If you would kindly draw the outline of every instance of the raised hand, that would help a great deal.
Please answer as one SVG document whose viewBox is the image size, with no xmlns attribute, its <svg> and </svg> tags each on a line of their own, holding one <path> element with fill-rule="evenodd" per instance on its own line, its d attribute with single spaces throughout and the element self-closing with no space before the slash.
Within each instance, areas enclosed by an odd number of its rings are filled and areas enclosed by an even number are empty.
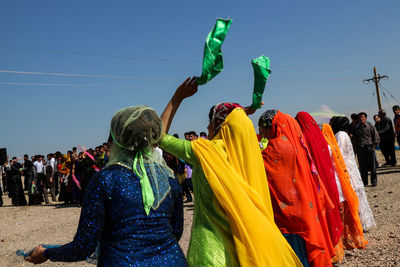
<svg viewBox="0 0 400 267">
<path fill-rule="evenodd" d="M 180 100 L 182 100 L 195 94 L 198 90 L 198 85 L 196 80 L 197 78 L 198 77 L 194 76 L 191 78 L 187 78 L 176 90 L 174 97 L 175 97 Z"/>
<path fill-rule="evenodd" d="M 244 110 L 248 116 L 254 114 L 256 110 L 251 108 L 251 106 L 247 106 L 249 107 L 245 107 Z M 264 102 L 261 102 L 261 106 L 265 105 L 264 104 Z"/>
<path fill-rule="evenodd" d="M 196 79 L 197 79 L 196 75 L 191 78 L 187 78 L 176 90 L 170 101 L 169 101 L 162 114 L 161 117 L 163 124 L 163 131 L 168 132 L 170 126 L 173 118 L 182 101 L 186 98 L 191 96 L 195 94 L 198 90 L 198 85 Z"/>
</svg>

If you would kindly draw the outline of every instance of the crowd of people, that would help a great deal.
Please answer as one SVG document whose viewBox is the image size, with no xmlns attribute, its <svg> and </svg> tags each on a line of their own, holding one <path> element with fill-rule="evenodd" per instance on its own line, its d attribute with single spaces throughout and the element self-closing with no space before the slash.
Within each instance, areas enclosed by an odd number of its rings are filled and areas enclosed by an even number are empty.
<svg viewBox="0 0 400 267">
<path fill-rule="evenodd" d="M 152 108 L 144 106 L 127 107 L 116 112 L 111 121 L 109 142 L 96 149 L 77 153 L 75 148 L 64 156 L 59 153 L 47 155 L 47 161 L 41 155 L 30 161 L 26 155 L 23 167 L 14 159 L 5 166 L 8 191 L 15 205 L 23 205 L 25 201 L 20 176 L 24 173 L 30 204 L 40 203 L 43 196 L 47 204 L 47 192 L 66 202 L 82 202 L 81 216 L 76 236 L 72 242 L 55 248 L 36 247 L 26 260 L 39 264 L 49 259 L 53 261 L 80 261 L 91 255 L 99 245 L 98 266 L 116 265 L 209 266 L 329 266 L 342 261 L 345 255 L 344 250 L 365 249 L 368 243 L 363 234 L 376 225 L 366 195 L 365 186 L 369 185 L 369 172 L 371 186 L 378 186 L 376 149 L 379 145 L 388 166 L 395 166 L 394 137 L 400 140 L 400 110 L 398 106 L 393 107 L 395 127 L 384 111 L 380 109 L 375 126 L 368 122 L 366 112 L 351 115 L 351 122 L 347 117 L 333 116 L 328 124 L 319 125 L 308 112 L 299 112 L 295 118 L 278 110 L 266 110 L 258 120 L 258 135 L 249 117 L 256 111 L 249 107 L 243 107 L 239 104 L 227 102 L 212 106 L 209 112 L 208 135 L 202 132 L 199 138 L 194 131 L 185 133 L 185 138 L 167 134 L 174 116 L 182 101 L 198 91 L 195 77 L 185 81 L 176 91 L 160 118 Z M 194 194 L 194 212 L 190 243 L 186 259 L 178 244 L 183 228 L 183 190 L 187 202 L 191 202 Z"/>
<path fill-rule="evenodd" d="M 8 195 L 11 200 L 12 205 L 18 206 L 29 205 L 52 204 L 59 202 L 63 202 L 63 204 L 79 204 L 82 202 L 86 187 L 89 181 L 96 171 L 100 170 L 107 164 L 109 155 L 109 144 L 105 143 L 95 149 L 90 148 L 88 151 L 77 153 L 77 149 L 75 146 L 64 155 L 59 151 L 52 153 L 46 155 L 48 156 L 38 155 L 32 156 L 31 159 L 25 153 L 22 165 L 16 157 L 14 157 L 0 166 L 0 207 L 3 203 L 2 194 Z M 191 181 L 192 167 L 191 165 L 155 147 L 163 156 L 168 165 L 174 172 L 184 193 L 184 202 L 192 202 L 193 185 Z M 195 131 L 191 131 L 184 134 L 186 140 L 191 141 L 199 138 Z M 201 132 L 199 137 L 207 139 L 207 133 Z M 29 198 L 26 199 L 25 192 Z M 51 203 L 49 200 L 50 193 Z M 179 137 L 177 133 L 175 137 Z"/>
<path fill-rule="evenodd" d="M 109 146 L 107 142 L 93 149 L 85 150 L 78 153 L 76 146 L 65 154 L 63 154 L 59 151 L 47 154 L 47 156 L 41 155 L 35 155 L 30 158 L 27 154 L 24 156 L 22 165 L 15 156 L 9 161 L 7 160 L 0 168 L 2 188 L 0 186 L 0 193 L 7 194 L 12 201 L 12 204 L 18 206 L 27 205 L 40 205 L 41 203 L 50 204 L 49 193 L 51 197 L 52 203 L 61 202 L 65 204 L 79 204 L 82 200 L 88 183 L 94 173 L 104 167 L 108 159 L 109 153 Z M 24 191 L 26 191 L 28 196 L 28 200 L 26 199 Z"/>
</svg>

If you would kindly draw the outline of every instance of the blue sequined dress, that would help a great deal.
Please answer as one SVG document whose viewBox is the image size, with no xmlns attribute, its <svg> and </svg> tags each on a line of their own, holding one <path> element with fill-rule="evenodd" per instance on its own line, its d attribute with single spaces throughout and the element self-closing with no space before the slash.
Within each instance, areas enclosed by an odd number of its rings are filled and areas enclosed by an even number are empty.
<svg viewBox="0 0 400 267">
<path fill-rule="evenodd" d="M 183 217 L 182 194 L 175 179 L 169 178 L 171 191 L 156 211 L 152 209 L 148 216 L 144 212 L 139 178 L 130 170 L 117 164 L 104 169 L 92 178 L 87 188 L 82 208 L 78 229 L 73 241 L 60 247 L 46 249 L 44 255 L 52 261 L 64 261 L 68 262 L 84 260 L 93 253 L 99 243 L 100 245 L 98 260 L 98 266 L 186 266 L 186 261 L 183 253 L 178 243 L 183 231 Z"/>
</svg>

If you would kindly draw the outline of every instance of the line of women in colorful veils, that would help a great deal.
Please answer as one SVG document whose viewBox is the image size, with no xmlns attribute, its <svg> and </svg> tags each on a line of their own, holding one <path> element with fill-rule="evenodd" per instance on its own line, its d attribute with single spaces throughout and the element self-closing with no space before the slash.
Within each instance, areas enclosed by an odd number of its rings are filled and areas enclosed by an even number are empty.
<svg viewBox="0 0 400 267">
<path fill-rule="evenodd" d="M 350 124 L 346 117 L 332 117 L 330 125 L 324 123 L 321 128 L 308 112 L 299 112 L 295 119 L 290 116 L 279 111 L 271 110 L 263 113 L 259 121 L 259 128 L 261 137 L 268 137 L 268 144 L 262 152 L 273 206 L 275 221 L 282 233 L 296 234 L 306 241 L 304 247 L 298 246 L 294 249 L 299 256 L 299 250 L 306 250 L 307 258 L 299 257 L 304 265 L 319 266 L 329 266 L 331 262 L 342 262 L 344 254 L 343 249 L 365 248 L 367 242 L 364 238 L 363 231 L 375 226 L 373 215 L 368 203 L 359 171 L 355 162 L 355 158 L 351 142 L 346 130 Z"/>
<path fill-rule="evenodd" d="M 255 111 L 235 103 L 221 103 L 210 108 L 209 117 L 210 123 L 208 127 L 211 140 L 200 139 L 190 142 L 166 135 L 159 144 L 162 149 L 194 165 L 192 178 L 195 197 L 193 225 L 187 260 L 190 266 L 330 266 L 334 263 L 343 261 L 344 249 L 365 248 L 368 242 L 364 238 L 363 232 L 376 225 L 368 203 L 362 181 L 356 164 L 351 141 L 345 130 L 349 124 L 348 119 L 343 117 L 332 117 L 331 125 L 325 124 L 320 127 L 307 112 L 299 112 L 294 120 L 290 115 L 274 110 L 269 110 L 263 113 L 259 120 L 259 136 L 255 132 L 254 127 L 247 115 Z M 179 97 L 179 88 L 161 116 L 164 123 L 164 129 L 167 133 L 172 118 L 184 97 Z"/>
<path fill-rule="evenodd" d="M 212 266 L 329 266 L 342 260 L 344 255 L 343 249 L 365 248 L 367 244 L 362 231 L 373 227 L 375 223 L 356 164 L 350 139 L 344 131 L 349 122 L 343 117 L 333 117 L 330 125 L 324 124 L 321 129 L 307 112 L 298 112 L 296 119 L 279 111 L 271 110 L 264 112 L 259 120 L 259 136 L 255 133 L 254 125 L 247 116 L 255 112 L 250 108 L 244 108 L 235 103 L 220 103 L 210 108 L 208 129 L 210 140 L 200 139 L 191 142 L 179 139 L 167 134 L 174 115 L 182 101 L 198 92 L 195 77 L 185 81 L 176 91 L 160 117 L 150 108 L 145 106 L 129 107 L 118 111 L 113 117 L 111 124 L 111 134 L 113 141 L 109 164 L 92 179 L 83 204 L 79 227 L 73 242 L 57 248 L 36 247 L 26 259 L 38 264 L 49 259 L 53 261 L 72 261 L 81 260 L 92 253 L 99 241 L 99 266 Z M 152 146 L 156 143 L 165 151 L 193 165 L 192 179 L 195 199 L 191 237 L 186 260 L 177 242 L 181 235 L 183 216 L 179 212 L 176 181 L 168 178 L 168 167 Z"/>
<path fill-rule="evenodd" d="M 210 119 L 212 129 L 215 133 L 211 141 L 201 140 L 190 143 L 195 156 L 187 158 L 188 149 L 184 149 L 184 141 L 166 135 L 161 143 L 162 148 L 193 164 L 197 175 L 192 176 L 196 201 L 191 241 L 187 258 L 189 265 L 196 266 L 288 266 L 327 266 L 343 261 L 344 249 L 365 248 L 367 244 L 362 232 L 376 225 L 368 203 L 363 183 L 357 167 L 351 142 L 345 130 L 349 123 L 346 117 L 332 117 L 331 125 L 325 124 L 321 128 L 307 112 L 299 112 L 295 119 L 279 111 L 271 110 L 264 112 L 259 121 L 259 132 L 258 139 L 265 170 L 264 176 L 259 173 L 259 152 L 254 150 L 256 137 L 253 126 L 240 105 L 232 103 L 222 103 L 212 107 Z M 290 245 L 300 262 L 290 253 L 276 234 L 274 222 Z M 264 184 L 260 179 L 266 175 L 269 191 L 263 190 Z M 231 234 L 227 240 L 225 231 Z M 273 212 L 269 210 L 271 204 Z"/>
</svg>

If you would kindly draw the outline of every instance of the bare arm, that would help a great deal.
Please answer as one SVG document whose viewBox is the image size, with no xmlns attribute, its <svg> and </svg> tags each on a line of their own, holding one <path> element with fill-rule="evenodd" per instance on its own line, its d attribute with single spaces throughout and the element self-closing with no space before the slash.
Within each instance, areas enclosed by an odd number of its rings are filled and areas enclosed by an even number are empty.
<svg viewBox="0 0 400 267">
<path fill-rule="evenodd" d="M 196 81 L 197 76 L 196 78 L 195 76 L 191 78 L 190 77 L 185 80 L 176 90 L 174 94 L 165 108 L 161 116 L 161 119 L 163 123 L 163 131 L 167 133 L 170 127 L 170 126 L 175 114 L 181 103 L 184 99 L 191 96 L 196 93 L 198 89 L 198 85 Z"/>
</svg>

